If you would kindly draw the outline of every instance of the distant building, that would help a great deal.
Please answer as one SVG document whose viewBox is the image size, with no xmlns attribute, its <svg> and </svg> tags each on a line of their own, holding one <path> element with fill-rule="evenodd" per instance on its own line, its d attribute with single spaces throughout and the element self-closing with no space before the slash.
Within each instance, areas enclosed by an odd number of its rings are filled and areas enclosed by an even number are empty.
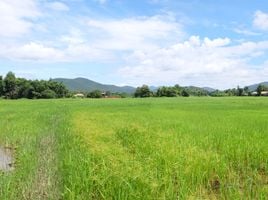
<svg viewBox="0 0 268 200">
<path fill-rule="evenodd" d="M 262 91 L 261 94 L 261 96 L 268 96 L 268 91 Z M 256 96 L 258 95 L 258 92 L 254 91 L 256 92 L 252 92 L 251 95 Z"/>
<path fill-rule="evenodd" d="M 262 91 L 261 94 L 261 96 L 268 96 L 268 91 Z"/>
<path fill-rule="evenodd" d="M 101 92 L 102 98 L 107 98 L 108 96 L 106 92 L 102 92 L 102 94 Z"/>
<path fill-rule="evenodd" d="M 78 93 L 76 94 L 72 97 L 79 98 L 84 98 L 85 96 L 85 95 L 81 93 Z"/>
</svg>

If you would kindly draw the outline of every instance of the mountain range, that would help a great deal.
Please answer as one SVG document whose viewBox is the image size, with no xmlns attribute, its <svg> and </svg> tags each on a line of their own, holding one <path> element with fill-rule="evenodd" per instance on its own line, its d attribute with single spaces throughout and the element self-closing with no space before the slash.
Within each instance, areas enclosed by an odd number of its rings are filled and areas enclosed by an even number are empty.
<svg viewBox="0 0 268 200">
<path fill-rule="evenodd" d="M 129 86 L 125 86 L 119 87 L 121 86 L 103 84 L 84 78 L 66 79 L 68 78 L 57 78 L 55 79 L 51 79 L 54 81 L 63 83 L 70 91 L 85 92 L 89 92 L 95 90 L 105 91 L 109 91 L 115 93 L 126 93 L 131 94 L 129 93 L 134 93 L 136 89 L 137 88 Z"/>
<path fill-rule="evenodd" d="M 256 90 L 258 86 L 259 84 L 260 86 L 260 84 L 265 86 L 268 87 L 268 82 L 262 82 L 258 84 L 255 84 L 248 86 L 249 90 L 252 91 L 256 91 Z"/>
<path fill-rule="evenodd" d="M 106 84 L 102 84 L 85 78 L 77 78 L 73 79 L 61 78 L 56 78 L 51 80 L 63 83 L 70 91 L 85 92 L 89 92 L 94 90 L 109 91 L 115 93 L 126 93 L 130 94 L 135 92 L 136 88 L 131 86 L 119 86 Z M 248 86 L 250 91 L 256 91 L 257 88 L 259 84 L 262 84 L 268 87 L 268 82 L 262 82 L 262 83 L 250 85 Z M 208 87 L 195 87 L 209 92 L 212 92 L 216 90 L 216 89 Z M 151 91 L 155 91 L 159 88 L 155 86 L 150 86 Z M 188 86 L 190 87 L 194 87 L 194 86 Z"/>
</svg>

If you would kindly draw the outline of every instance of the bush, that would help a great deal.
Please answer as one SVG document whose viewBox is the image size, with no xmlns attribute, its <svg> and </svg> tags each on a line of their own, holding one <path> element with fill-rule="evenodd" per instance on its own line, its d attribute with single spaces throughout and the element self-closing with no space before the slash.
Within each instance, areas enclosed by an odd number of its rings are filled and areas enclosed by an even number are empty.
<svg viewBox="0 0 268 200">
<path fill-rule="evenodd" d="M 102 96 L 102 95 L 101 91 L 97 90 L 95 90 L 87 94 L 87 97 L 90 98 L 101 98 Z"/>
<path fill-rule="evenodd" d="M 185 97 L 189 97 L 190 96 L 188 92 L 185 90 L 182 91 L 182 96 Z"/>
<path fill-rule="evenodd" d="M 48 99 L 56 98 L 57 96 L 57 95 L 53 90 L 47 89 L 41 92 L 41 98 Z"/>
</svg>

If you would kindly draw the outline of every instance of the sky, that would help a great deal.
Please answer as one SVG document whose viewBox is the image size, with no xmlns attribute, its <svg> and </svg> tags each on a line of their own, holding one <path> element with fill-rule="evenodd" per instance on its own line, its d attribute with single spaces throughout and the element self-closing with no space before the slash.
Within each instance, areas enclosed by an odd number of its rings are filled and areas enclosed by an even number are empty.
<svg viewBox="0 0 268 200">
<path fill-rule="evenodd" d="M 0 74 L 4 75 L 9 71 L 13 71 L 17 76 L 32 79 L 45 79 L 62 77 L 67 78 L 84 77 L 99 82 L 109 84 L 138 86 L 144 84 L 157 86 L 178 84 L 184 86 L 188 85 L 205 86 L 221 89 L 231 88 L 239 86 L 243 87 L 250 84 L 268 81 L 268 1 L 262 0 L 123 0 L 0 0 Z"/>
</svg>

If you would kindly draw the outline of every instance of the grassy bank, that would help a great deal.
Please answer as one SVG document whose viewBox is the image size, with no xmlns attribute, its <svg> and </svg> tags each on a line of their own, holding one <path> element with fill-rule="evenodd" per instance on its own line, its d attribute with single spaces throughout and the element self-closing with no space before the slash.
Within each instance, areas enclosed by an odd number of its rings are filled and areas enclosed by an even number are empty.
<svg viewBox="0 0 268 200">
<path fill-rule="evenodd" d="M 16 101 L 0 101 L 0 146 L 11 146 L 14 150 L 14 154 L 16 158 L 15 171 L 0 175 L 0 199 L 179 199 L 265 199 L 268 195 L 268 102 L 266 98 L 183 98 L 161 99 L 152 99 L 51 100 L 29 101 L 24 100 Z"/>
</svg>

